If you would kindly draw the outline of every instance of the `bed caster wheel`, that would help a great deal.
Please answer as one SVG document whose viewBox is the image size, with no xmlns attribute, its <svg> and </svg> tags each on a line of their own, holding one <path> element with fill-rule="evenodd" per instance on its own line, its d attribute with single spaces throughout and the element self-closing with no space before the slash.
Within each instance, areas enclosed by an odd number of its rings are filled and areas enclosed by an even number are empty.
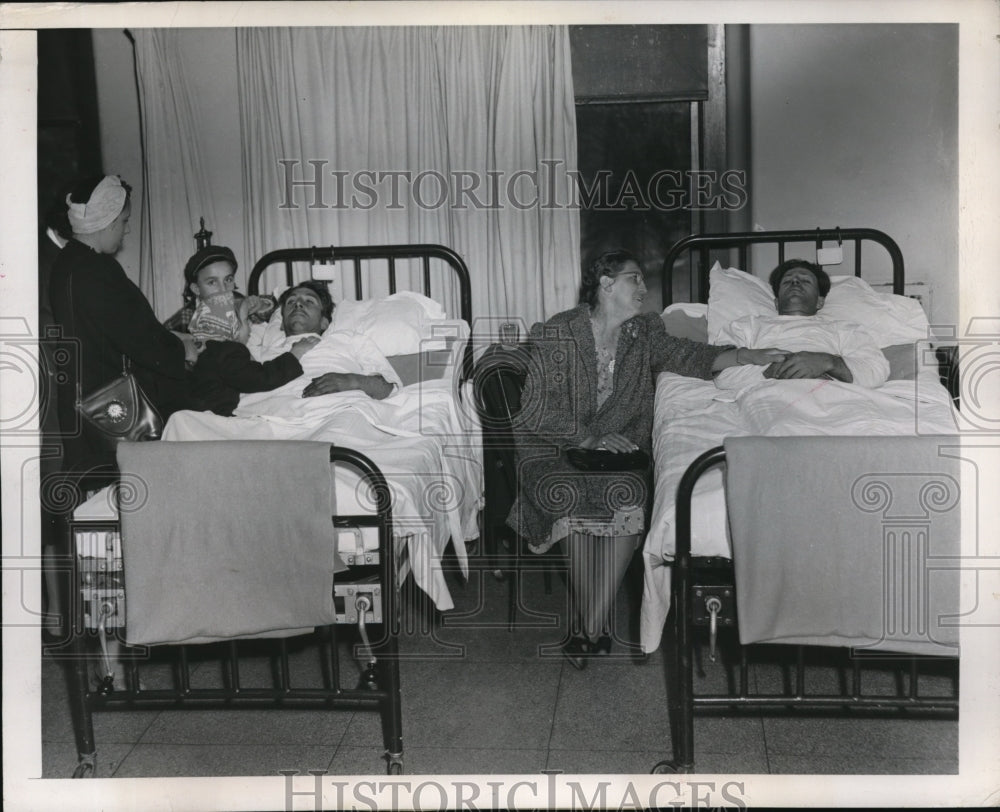
<svg viewBox="0 0 1000 812">
<path fill-rule="evenodd" d="M 379 685 L 378 674 L 374 664 L 369 664 L 365 669 L 360 678 L 358 685 L 359 689 L 373 690 L 374 691 L 379 689 Z"/>
<path fill-rule="evenodd" d="M 96 754 L 90 754 L 92 755 L 80 756 L 78 764 L 73 773 L 72 778 L 76 779 L 81 778 L 92 778 L 96 777 Z"/>
<path fill-rule="evenodd" d="M 98 677 L 98 683 L 95 690 L 100 694 L 106 696 L 114 692 L 115 688 L 114 683 L 114 678 L 111 674 L 103 677 Z"/>
<path fill-rule="evenodd" d="M 403 765 L 401 757 L 390 757 L 388 765 L 388 775 L 403 775 Z"/>
<path fill-rule="evenodd" d="M 651 774 L 673 774 L 687 772 L 681 769 L 675 762 L 669 760 L 658 762 L 651 770 Z"/>
</svg>

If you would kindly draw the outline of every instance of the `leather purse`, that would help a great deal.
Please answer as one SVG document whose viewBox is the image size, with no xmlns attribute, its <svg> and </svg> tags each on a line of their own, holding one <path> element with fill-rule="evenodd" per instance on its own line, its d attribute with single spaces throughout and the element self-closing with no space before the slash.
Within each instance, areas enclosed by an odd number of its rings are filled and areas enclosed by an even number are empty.
<svg viewBox="0 0 1000 812">
<path fill-rule="evenodd" d="M 588 449 L 577 447 L 573 447 L 566 450 L 567 457 L 572 465 L 579 470 L 588 471 L 616 472 L 639 471 L 647 470 L 651 462 L 648 454 L 641 450 L 630 452 L 615 452 L 599 449 Z"/>
<path fill-rule="evenodd" d="M 141 441 L 158 440 L 162 434 L 163 420 L 153 403 L 143 391 L 136 377 L 132 374 L 128 357 L 122 355 L 122 375 L 83 397 L 79 379 L 76 384 L 76 408 L 84 422 L 94 428 L 106 447 L 114 454 L 120 441 Z M 68 288 L 71 315 L 74 309 L 71 274 Z"/>
<path fill-rule="evenodd" d="M 127 357 L 123 356 L 123 374 L 82 398 L 78 392 L 76 407 L 82 418 L 96 430 L 109 448 L 114 451 L 120 441 L 147 441 L 160 439 L 163 427 L 163 420 L 156 408 L 143 391 L 136 377 L 131 373 Z"/>
</svg>

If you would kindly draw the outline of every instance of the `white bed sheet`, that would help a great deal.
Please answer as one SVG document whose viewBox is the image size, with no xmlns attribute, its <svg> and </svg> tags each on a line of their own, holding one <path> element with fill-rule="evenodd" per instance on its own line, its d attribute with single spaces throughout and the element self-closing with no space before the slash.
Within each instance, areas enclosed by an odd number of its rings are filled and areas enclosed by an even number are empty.
<svg viewBox="0 0 1000 812">
<path fill-rule="evenodd" d="M 957 430 L 955 413 L 946 389 L 931 374 L 921 374 L 918 381 L 891 381 L 874 391 L 832 381 L 770 381 L 738 396 L 718 389 L 714 383 L 663 372 L 657 380 L 653 433 L 653 447 L 655 478 L 653 511 L 643 552 L 644 582 L 640 622 L 640 643 L 647 653 L 658 648 L 671 600 L 671 566 L 675 549 L 675 511 L 677 487 L 685 470 L 699 454 L 721 444 L 725 437 L 752 435 L 857 435 L 954 434 Z M 721 466 L 706 472 L 699 480 L 692 495 L 691 540 L 694 555 L 731 557 Z"/>
<path fill-rule="evenodd" d="M 401 580 L 412 571 L 416 582 L 442 611 L 454 606 L 440 563 L 450 539 L 463 575 L 467 576 L 466 541 L 478 537 L 477 514 L 482 502 L 482 462 L 480 428 L 473 409 L 462 406 L 471 403 L 472 391 L 467 385 L 462 403 L 456 402 L 450 378 L 402 387 L 392 397 L 377 402 L 359 393 L 342 393 L 311 398 L 308 411 L 283 420 L 273 416 L 222 417 L 209 412 L 182 411 L 170 416 L 161 443 L 206 440 L 302 440 L 327 442 L 356 450 L 371 459 L 387 479 L 392 497 L 393 536 L 397 547 Z M 336 512 L 343 514 L 374 512 L 367 488 L 359 488 L 360 478 L 352 467 L 337 463 L 334 475 Z M 363 549 L 377 548 L 377 536 L 373 529 L 361 534 L 341 533 L 338 541 L 342 555 L 355 553 L 359 540 Z M 74 518 L 107 518 L 108 496 L 99 494 L 79 508 Z M 262 461 L 261 474 L 266 477 L 266 461 Z"/>
</svg>

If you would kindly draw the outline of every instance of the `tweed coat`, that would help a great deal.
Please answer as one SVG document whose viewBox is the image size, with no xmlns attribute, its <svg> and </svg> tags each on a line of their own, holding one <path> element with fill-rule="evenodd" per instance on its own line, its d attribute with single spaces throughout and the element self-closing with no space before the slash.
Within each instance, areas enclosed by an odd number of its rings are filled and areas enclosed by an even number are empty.
<svg viewBox="0 0 1000 812">
<path fill-rule="evenodd" d="M 618 432 L 633 441 L 641 450 L 651 453 L 655 379 L 662 370 L 705 379 L 711 378 L 714 359 L 728 347 L 712 346 L 668 335 L 657 313 L 640 314 L 622 324 L 616 350 L 612 392 L 599 409 L 597 403 L 597 353 L 590 320 L 590 307 L 584 304 L 534 325 L 530 332 L 530 360 L 514 431 L 516 449 L 518 493 L 507 519 L 508 525 L 528 540 L 540 541 L 547 537 L 554 521 L 565 516 L 609 521 L 615 509 L 639 505 L 649 510 L 650 492 L 647 472 L 601 473 L 579 471 L 570 464 L 564 451 L 581 443 L 586 437 Z"/>
</svg>

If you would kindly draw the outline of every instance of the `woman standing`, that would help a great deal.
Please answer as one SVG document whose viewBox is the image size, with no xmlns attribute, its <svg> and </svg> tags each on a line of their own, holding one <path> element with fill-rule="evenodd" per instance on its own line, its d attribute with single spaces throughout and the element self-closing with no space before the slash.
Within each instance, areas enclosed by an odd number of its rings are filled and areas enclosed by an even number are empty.
<svg viewBox="0 0 1000 812">
<path fill-rule="evenodd" d="M 114 175 L 83 180 L 66 198 L 72 235 L 54 263 L 50 285 L 51 306 L 64 335 L 77 341 L 78 361 L 59 393 L 59 415 L 65 443 L 66 469 L 79 474 L 115 464 L 114 456 L 79 418 L 75 410 L 77 382 L 84 396 L 122 374 L 123 356 L 128 358 L 139 384 L 163 417 L 189 406 L 186 360 L 194 360 L 196 352 L 193 340 L 167 330 L 156 318 L 151 306 L 114 257 L 122 246 L 130 215 L 130 187 Z"/>
<path fill-rule="evenodd" d="M 650 457 L 655 379 L 661 370 L 707 379 L 716 372 L 739 363 L 766 364 L 784 357 L 780 351 L 713 346 L 668 336 L 657 313 L 639 314 L 646 289 L 639 261 L 627 251 L 613 251 L 600 256 L 584 274 L 580 305 L 535 325 L 531 330 L 532 360 L 525 383 L 515 433 L 517 448 L 519 493 L 507 521 L 539 553 L 561 540 L 570 560 L 569 583 L 572 636 L 562 652 L 578 670 L 586 666 L 586 657 L 611 651 L 609 616 L 620 584 L 633 555 L 644 536 L 650 494 L 648 469 L 617 472 L 581 471 L 570 462 L 566 452 L 573 447 L 623 453 L 642 450 Z"/>
</svg>

